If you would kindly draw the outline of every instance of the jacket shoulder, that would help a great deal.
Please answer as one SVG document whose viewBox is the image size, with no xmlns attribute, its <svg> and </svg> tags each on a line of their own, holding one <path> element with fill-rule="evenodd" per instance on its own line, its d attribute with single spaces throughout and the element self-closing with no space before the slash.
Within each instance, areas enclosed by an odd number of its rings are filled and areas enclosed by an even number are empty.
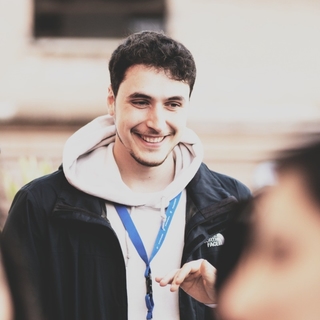
<svg viewBox="0 0 320 320">
<path fill-rule="evenodd" d="M 12 202 L 7 219 L 6 226 L 9 221 L 24 218 L 22 219 L 27 219 L 27 216 L 33 215 L 39 217 L 40 212 L 44 212 L 47 214 L 51 211 L 58 197 L 61 186 L 65 180 L 63 172 L 59 170 L 48 175 L 40 177 L 31 181 L 22 187 L 16 194 Z"/>
<path fill-rule="evenodd" d="M 62 185 L 66 183 L 66 180 L 62 170 L 58 170 L 52 173 L 35 179 L 31 181 L 22 187 L 17 193 L 13 202 L 13 205 L 16 199 L 22 196 L 27 197 L 34 200 L 34 202 L 43 203 L 47 205 L 45 206 L 50 206 L 51 202 L 53 204 L 59 196 L 60 190 L 61 192 Z"/>
<path fill-rule="evenodd" d="M 234 178 L 224 174 L 212 171 L 211 170 L 212 173 L 215 177 L 228 192 L 232 195 L 236 197 L 239 201 L 247 199 L 251 197 L 251 192 L 250 190 L 245 184 Z"/>
<path fill-rule="evenodd" d="M 193 179 L 190 184 L 190 188 L 195 188 L 199 190 L 205 190 L 205 192 L 213 192 L 217 195 L 223 199 L 224 198 L 232 196 L 236 198 L 239 201 L 246 199 L 251 197 L 251 192 L 249 188 L 244 184 L 238 180 L 228 175 L 216 172 L 208 168 L 206 164 L 202 163 L 198 171 Z"/>
<path fill-rule="evenodd" d="M 23 186 L 20 190 L 20 191 L 31 192 L 38 192 L 41 190 L 52 190 L 52 191 L 60 189 L 61 185 L 66 180 L 62 170 L 58 170 L 45 176 L 42 176 L 31 181 Z"/>
<path fill-rule="evenodd" d="M 58 196 L 59 189 L 64 177 L 62 172 L 59 170 L 53 173 L 36 179 L 28 183 L 18 191 L 14 198 L 4 225 L 3 232 L 4 237 L 10 239 L 15 238 L 17 239 L 25 237 L 26 239 L 32 234 L 36 237 L 42 237 L 45 232 L 45 226 L 47 223 L 47 218 L 51 211 Z"/>
</svg>

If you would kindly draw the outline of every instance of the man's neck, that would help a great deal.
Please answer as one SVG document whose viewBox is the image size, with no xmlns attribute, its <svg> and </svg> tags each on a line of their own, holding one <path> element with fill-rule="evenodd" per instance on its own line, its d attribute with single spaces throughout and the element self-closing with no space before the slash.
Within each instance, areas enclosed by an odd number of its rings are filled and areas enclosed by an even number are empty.
<svg viewBox="0 0 320 320">
<path fill-rule="evenodd" d="M 161 165 L 153 167 L 149 167 L 141 164 L 132 158 L 131 164 L 126 163 L 122 163 L 121 159 L 115 158 L 117 164 L 123 181 L 129 188 L 135 192 L 139 192 L 140 193 L 144 192 L 148 193 L 160 191 L 164 189 L 173 181 L 175 172 L 175 165 L 172 153 L 167 158 Z"/>
</svg>

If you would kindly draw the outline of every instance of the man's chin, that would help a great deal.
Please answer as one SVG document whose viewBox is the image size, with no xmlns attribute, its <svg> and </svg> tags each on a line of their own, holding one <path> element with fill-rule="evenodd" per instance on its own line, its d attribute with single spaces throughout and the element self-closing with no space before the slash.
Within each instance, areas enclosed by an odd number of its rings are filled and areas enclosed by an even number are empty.
<svg viewBox="0 0 320 320">
<path fill-rule="evenodd" d="M 139 163 L 140 165 L 148 167 L 157 167 L 161 165 L 165 162 L 166 158 L 162 160 L 153 160 L 143 159 L 136 156 L 132 154 L 131 155 L 135 161 Z"/>
<path fill-rule="evenodd" d="M 150 162 L 139 159 L 136 159 L 137 162 L 141 165 L 148 167 L 157 167 L 163 164 L 164 161 L 160 162 Z"/>
</svg>

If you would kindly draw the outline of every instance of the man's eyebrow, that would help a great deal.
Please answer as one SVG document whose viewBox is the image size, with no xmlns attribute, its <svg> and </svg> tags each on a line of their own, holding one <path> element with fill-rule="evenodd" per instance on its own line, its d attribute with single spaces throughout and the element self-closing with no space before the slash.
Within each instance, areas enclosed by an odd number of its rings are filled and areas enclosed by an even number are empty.
<svg viewBox="0 0 320 320">
<path fill-rule="evenodd" d="M 174 101 L 183 101 L 186 99 L 182 96 L 172 96 L 174 97 L 170 97 L 166 100 L 171 101 L 173 100 Z"/>
<path fill-rule="evenodd" d="M 131 94 L 127 97 L 130 98 L 138 98 L 147 99 L 151 100 L 152 98 L 149 96 L 145 94 L 139 92 L 135 92 Z"/>
<path fill-rule="evenodd" d="M 127 97 L 130 99 L 134 98 L 138 98 L 152 100 L 152 97 L 146 94 L 139 92 L 135 92 L 131 94 Z M 185 101 L 185 98 L 182 96 L 171 96 L 173 97 L 169 97 L 165 100 L 170 101 Z"/>
</svg>

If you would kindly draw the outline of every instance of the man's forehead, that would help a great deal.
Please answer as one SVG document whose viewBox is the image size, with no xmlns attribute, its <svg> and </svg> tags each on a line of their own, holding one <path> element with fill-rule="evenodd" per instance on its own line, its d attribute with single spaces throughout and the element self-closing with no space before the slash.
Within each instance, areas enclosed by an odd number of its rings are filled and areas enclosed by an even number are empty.
<svg viewBox="0 0 320 320">
<path fill-rule="evenodd" d="M 126 96 L 139 97 L 156 95 L 158 96 L 162 95 L 168 98 L 179 100 L 189 100 L 190 87 L 186 82 L 173 79 L 167 76 L 167 75 L 163 70 L 159 70 L 154 68 L 146 67 L 143 65 L 135 65 L 128 69 L 125 77 L 119 86 L 119 90 L 126 90 Z"/>
<path fill-rule="evenodd" d="M 140 72 L 143 73 L 147 73 L 149 72 L 155 74 L 160 74 L 164 75 L 169 79 L 167 80 L 174 81 L 180 83 L 182 83 L 188 86 L 190 85 L 187 81 L 178 79 L 173 76 L 171 72 L 168 68 L 159 67 L 148 65 L 140 64 L 136 64 L 131 66 L 126 70 L 122 82 L 126 80 L 128 76 L 131 76 L 136 74 Z"/>
</svg>

